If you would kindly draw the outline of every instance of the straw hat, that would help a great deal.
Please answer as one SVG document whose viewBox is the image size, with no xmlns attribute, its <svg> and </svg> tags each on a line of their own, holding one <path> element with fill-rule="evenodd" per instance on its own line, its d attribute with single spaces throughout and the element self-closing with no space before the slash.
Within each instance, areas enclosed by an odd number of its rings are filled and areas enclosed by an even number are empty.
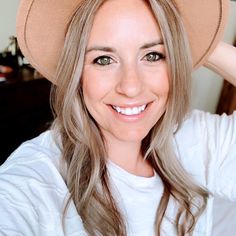
<svg viewBox="0 0 236 236">
<path fill-rule="evenodd" d="M 53 82 L 55 82 L 55 72 L 61 50 L 62 49 L 68 24 L 75 10 L 82 1 L 80 0 L 20 0 L 20 4 L 17 17 L 17 36 L 20 47 L 23 53 L 28 60 L 40 73 Z M 195 69 L 204 63 L 222 37 L 225 24 L 228 13 L 229 0 L 174 0 L 179 8 L 184 20 L 185 27 L 189 38 L 194 65 Z"/>
</svg>

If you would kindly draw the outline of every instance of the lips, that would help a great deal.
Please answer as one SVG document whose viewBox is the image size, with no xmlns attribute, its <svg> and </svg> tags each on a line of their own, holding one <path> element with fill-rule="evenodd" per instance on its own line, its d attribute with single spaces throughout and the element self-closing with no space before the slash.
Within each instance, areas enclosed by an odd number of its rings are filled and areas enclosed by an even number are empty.
<svg viewBox="0 0 236 236">
<path fill-rule="evenodd" d="M 142 113 L 146 108 L 147 106 L 147 104 L 143 104 L 145 105 L 130 107 L 121 107 L 112 105 L 112 107 L 116 112 L 121 114 L 124 115 L 130 116 L 134 115 L 138 115 Z"/>
</svg>

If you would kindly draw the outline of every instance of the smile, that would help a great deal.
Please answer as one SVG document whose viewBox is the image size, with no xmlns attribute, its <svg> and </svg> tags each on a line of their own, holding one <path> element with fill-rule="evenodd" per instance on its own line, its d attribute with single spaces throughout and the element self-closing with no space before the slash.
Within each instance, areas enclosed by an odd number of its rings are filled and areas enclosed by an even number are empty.
<svg viewBox="0 0 236 236">
<path fill-rule="evenodd" d="M 127 108 L 123 108 L 116 106 L 112 106 L 114 110 L 121 114 L 129 116 L 136 115 L 137 115 L 143 112 L 147 106 L 147 104 L 141 106 L 130 108 L 131 107 Z"/>
</svg>

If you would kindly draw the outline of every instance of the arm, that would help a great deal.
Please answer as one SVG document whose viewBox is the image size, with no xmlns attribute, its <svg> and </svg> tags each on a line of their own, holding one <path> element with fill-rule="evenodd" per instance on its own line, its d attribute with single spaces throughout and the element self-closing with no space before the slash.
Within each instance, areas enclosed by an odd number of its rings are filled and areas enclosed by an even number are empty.
<svg viewBox="0 0 236 236">
<path fill-rule="evenodd" d="M 235 86 L 236 86 L 236 47 L 233 46 L 223 42 L 220 42 L 215 49 L 208 59 L 208 60 L 205 65 L 208 68 L 214 71 L 219 74 L 225 79 L 227 80 Z"/>
</svg>

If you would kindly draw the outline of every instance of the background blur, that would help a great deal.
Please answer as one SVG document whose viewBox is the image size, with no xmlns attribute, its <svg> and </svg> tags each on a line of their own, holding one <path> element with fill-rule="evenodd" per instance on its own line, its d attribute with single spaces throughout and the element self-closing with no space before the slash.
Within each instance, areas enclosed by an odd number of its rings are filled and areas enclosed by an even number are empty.
<svg viewBox="0 0 236 236">
<path fill-rule="evenodd" d="M 10 40 L 9 36 L 15 36 L 15 26 L 16 14 L 19 0 L 4 0 L 0 2 L 0 53 L 6 51 L 12 51 L 0 54 L 0 64 L 13 65 L 16 61 L 20 59 L 20 65 L 16 65 L 13 72 L 9 73 L 2 73 L 0 68 L 0 160 L 4 160 L 20 143 L 37 135 L 48 127 L 52 116 L 50 109 L 48 97 L 50 90 L 50 83 L 43 78 L 29 66 L 27 65 L 22 56 L 15 46 L 14 38 Z M 223 79 L 216 74 L 207 69 L 202 67 L 193 73 L 193 81 L 192 107 L 213 113 L 218 112 L 217 108 L 222 95 Z M 236 1 L 231 1 L 230 15 L 226 31 L 225 32 L 224 41 L 234 45 L 236 38 Z M 225 103 L 230 103 L 227 101 L 232 100 L 231 96 L 228 100 L 223 98 L 223 108 Z M 229 95 L 229 88 L 227 88 L 225 94 Z M 9 55 L 4 59 L 5 54 Z M 13 56 L 10 55 L 12 52 Z"/>
</svg>

